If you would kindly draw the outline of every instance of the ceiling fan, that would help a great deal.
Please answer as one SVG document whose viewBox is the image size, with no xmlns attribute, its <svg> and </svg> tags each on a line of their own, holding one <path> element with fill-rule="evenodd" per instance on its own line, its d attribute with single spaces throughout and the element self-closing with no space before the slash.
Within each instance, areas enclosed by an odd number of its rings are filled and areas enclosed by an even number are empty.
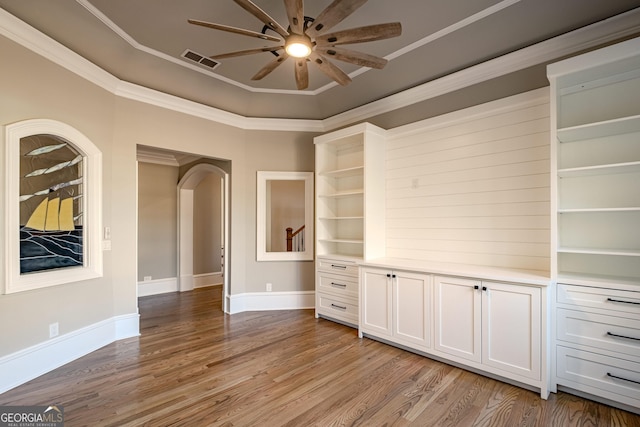
<svg viewBox="0 0 640 427">
<path fill-rule="evenodd" d="M 210 59 L 221 59 L 272 51 L 276 57 L 254 75 L 251 80 L 260 80 L 269 74 L 289 57 L 294 59 L 294 70 L 296 83 L 298 90 L 307 89 L 309 82 L 307 61 L 315 63 L 321 71 L 341 85 L 347 85 L 352 79 L 338 67 L 328 60 L 328 57 L 365 67 L 381 69 L 386 65 L 387 60 L 377 56 L 338 47 L 339 45 L 368 42 L 395 37 L 401 34 L 401 24 L 397 22 L 371 25 L 329 33 L 325 33 L 350 15 L 368 0 L 335 0 L 314 19 L 304 15 L 303 0 L 283 0 L 290 26 L 286 29 L 250 0 L 233 0 L 240 6 L 265 24 L 263 30 L 259 32 L 192 19 L 187 20 L 192 24 L 278 43 L 277 45 L 233 52 L 211 56 Z M 266 35 L 266 30 L 273 30 L 278 36 Z"/>
</svg>

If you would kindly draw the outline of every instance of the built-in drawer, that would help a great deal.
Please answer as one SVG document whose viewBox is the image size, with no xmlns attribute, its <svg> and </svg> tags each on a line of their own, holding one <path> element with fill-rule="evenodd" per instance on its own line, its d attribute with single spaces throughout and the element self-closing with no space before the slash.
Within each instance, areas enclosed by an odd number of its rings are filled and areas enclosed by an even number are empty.
<svg viewBox="0 0 640 427">
<path fill-rule="evenodd" d="M 321 292 L 331 293 L 339 295 L 349 296 L 358 299 L 358 289 L 359 287 L 357 279 L 350 276 L 344 276 L 336 274 L 323 272 L 319 272 L 318 275 L 317 286 L 316 291 Z"/>
<path fill-rule="evenodd" d="M 640 316 L 640 292 L 611 289 L 563 284 L 558 284 L 557 299 L 558 303 L 575 305 L 580 307 L 601 309 L 610 312 L 619 312 L 633 314 Z"/>
<path fill-rule="evenodd" d="M 640 364 L 620 359 L 565 347 L 557 346 L 557 376 L 559 385 L 564 385 L 640 408 Z M 563 379 L 570 381 L 565 383 Z"/>
<path fill-rule="evenodd" d="M 359 268 L 357 264 L 344 261 L 330 259 L 326 259 L 318 258 L 317 261 L 317 267 L 318 271 L 330 272 L 352 276 L 357 278 L 359 273 Z"/>
<path fill-rule="evenodd" d="M 316 309 L 318 313 L 346 321 L 358 325 L 358 306 L 356 302 L 347 299 L 321 293 L 316 293 L 317 300 Z"/>
<path fill-rule="evenodd" d="M 586 312 L 563 309 L 557 309 L 557 340 L 588 346 L 638 357 L 640 357 L 640 321 L 636 320 Z"/>
</svg>

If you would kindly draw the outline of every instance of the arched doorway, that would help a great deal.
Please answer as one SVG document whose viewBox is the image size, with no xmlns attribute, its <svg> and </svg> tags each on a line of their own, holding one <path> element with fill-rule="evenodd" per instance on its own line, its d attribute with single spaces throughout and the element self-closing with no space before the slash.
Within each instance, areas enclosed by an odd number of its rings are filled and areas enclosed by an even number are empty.
<svg viewBox="0 0 640 427">
<path fill-rule="evenodd" d="M 221 168 L 211 164 L 201 163 L 190 168 L 180 180 L 178 184 L 178 257 L 177 265 L 178 269 L 178 288 L 180 292 L 192 290 L 194 286 L 193 252 L 194 244 L 194 225 L 193 221 L 194 205 L 194 191 L 198 184 L 210 174 L 217 174 L 221 180 L 222 230 L 222 260 L 223 288 L 222 309 L 225 313 L 229 313 L 229 264 L 230 260 L 228 255 L 229 241 L 229 174 Z"/>
</svg>

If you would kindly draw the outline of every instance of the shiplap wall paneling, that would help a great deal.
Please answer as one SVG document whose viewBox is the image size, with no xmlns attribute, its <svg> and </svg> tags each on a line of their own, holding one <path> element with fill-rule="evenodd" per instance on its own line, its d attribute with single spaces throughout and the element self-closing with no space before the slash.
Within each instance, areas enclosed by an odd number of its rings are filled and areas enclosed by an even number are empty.
<svg viewBox="0 0 640 427">
<path fill-rule="evenodd" d="M 549 106 L 547 92 L 538 92 L 514 98 L 510 106 L 508 100 L 469 109 L 468 115 L 457 111 L 455 119 L 445 116 L 425 121 L 422 130 L 414 126 L 411 131 L 392 136 L 387 145 L 386 179 L 387 203 L 387 256 L 409 259 L 472 264 L 508 268 L 550 271 L 550 187 Z"/>
</svg>

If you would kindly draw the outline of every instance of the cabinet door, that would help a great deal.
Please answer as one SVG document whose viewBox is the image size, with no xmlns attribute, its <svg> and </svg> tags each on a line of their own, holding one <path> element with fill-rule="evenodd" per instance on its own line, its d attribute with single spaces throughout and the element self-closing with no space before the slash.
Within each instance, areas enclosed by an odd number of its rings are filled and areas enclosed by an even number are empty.
<svg viewBox="0 0 640 427">
<path fill-rule="evenodd" d="M 482 282 L 486 289 L 482 294 L 483 329 L 482 358 L 483 364 L 529 378 L 540 380 L 541 346 L 541 289 L 533 287 L 520 285 Z"/>
<path fill-rule="evenodd" d="M 394 336 L 414 348 L 429 348 L 431 344 L 430 340 L 431 330 L 431 295 L 432 291 L 431 276 L 404 272 L 394 272 L 393 284 L 394 316 Z"/>
<path fill-rule="evenodd" d="M 476 362 L 481 362 L 481 300 L 480 281 L 457 278 L 436 276 L 434 280 L 435 292 L 434 312 L 435 316 L 435 349 L 442 352 Z"/>
<path fill-rule="evenodd" d="M 361 332 L 370 334 L 381 337 L 392 337 L 392 291 L 390 271 L 385 270 L 364 268 L 361 277 L 362 282 L 361 287 L 361 320 L 360 324 Z"/>
</svg>

